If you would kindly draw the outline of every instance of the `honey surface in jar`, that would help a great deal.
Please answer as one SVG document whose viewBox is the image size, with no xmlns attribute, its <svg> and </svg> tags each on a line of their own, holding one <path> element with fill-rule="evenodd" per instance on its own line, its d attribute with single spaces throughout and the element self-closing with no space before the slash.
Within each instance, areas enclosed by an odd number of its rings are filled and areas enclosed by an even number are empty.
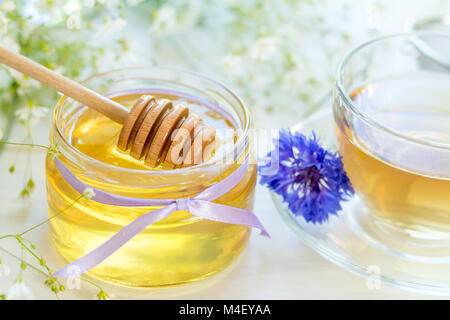
<svg viewBox="0 0 450 320">
<path fill-rule="evenodd" d="M 202 279 L 223 269 L 235 259 L 246 245 L 250 232 L 248 227 L 204 220 L 194 217 L 186 211 L 176 211 L 167 218 L 148 227 L 99 265 L 87 273 L 103 280 L 130 286 L 146 287 L 175 285 Z M 132 158 L 128 153 L 119 151 L 116 146 L 121 126 L 93 110 L 80 107 L 63 125 L 63 134 L 68 142 L 80 152 L 79 156 L 90 166 L 74 174 L 86 184 L 105 191 L 130 197 L 163 199 L 174 199 L 191 197 L 233 172 L 241 164 L 232 162 L 228 169 L 209 179 L 197 174 L 193 175 L 183 169 L 166 170 L 162 164 L 153 169 L 146 166 L 143 161 Z M 49 157 L 47 161 L 47 186 L 50 217 L 57 214 L 51 221 L 51 237 L 57 249 L 67 261 L 73 261 L 99 246 L 125 226 L 140 216 L 161 207 L 123 207 L 107 205 L 83 198 L 79 200 L 80 195 L 65 182 L 56 170 L 53 160 Z M 204 122 L 217 130 L 219 139 L 216 149 L 216 154 L 233 147 L 233 138 L 220 137 L 220 132 L 235 130 L 232 124 L 219 113 L 201 104 L 174 96 L 150 93 L 158 99 L 170 99 L 174 104 L 181 102 L 188 106 L 191 112 L 203 118 Z M 254 189 L 256 178 L 256 165 L 250 165 L 248 172 L 234 188 L 214 202 L 250 210 L 253 206 Z M 125 94 L 112 98 L 130 109 L 140 94 Z M 112 174 L 111 166 L 123 168 L 123 174 Z M 68 161 L 64 156 L 60 158 L 66 165 Z"/>
</svg>

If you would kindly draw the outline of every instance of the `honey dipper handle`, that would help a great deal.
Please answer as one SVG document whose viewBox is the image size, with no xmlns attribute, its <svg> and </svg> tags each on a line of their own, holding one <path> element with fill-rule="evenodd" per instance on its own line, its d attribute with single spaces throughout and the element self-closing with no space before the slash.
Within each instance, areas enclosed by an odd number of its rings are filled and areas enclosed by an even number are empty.
<svg viewBox="0 0 450 320">
<path fill-rule="evenodd" d="M 112 120 L 123 124 L 128 115 L 128 111 L 124 106 L 105 97 L 85 87 L 78 83 L 55 72 L 43 66 L 24 56 L 20 55 L 0 46 L 0 62 L 58 91 L 87 106 L 92 108 L 108 117 Z"/>
</svg>

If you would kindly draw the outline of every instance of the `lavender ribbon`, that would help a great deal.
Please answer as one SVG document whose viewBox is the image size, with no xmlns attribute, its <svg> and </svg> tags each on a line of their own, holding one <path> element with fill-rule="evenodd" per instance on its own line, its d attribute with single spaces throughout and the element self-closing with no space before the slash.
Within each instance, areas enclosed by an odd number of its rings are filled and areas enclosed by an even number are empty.
<svg viewBox="0 0 450 320">
<path fill-rule="evenodd" d="M 243 209 L 211 202 L 225 194 L 241 181 L 248 169 L 248 158 L 240 167 L 227 177 L 216 184 L 209 187 L 192 198 L 174 199 L 145 199 L 128 197 L 107 193 L 92 187 L 96 195 L 90 200 L 109 205 L 122 206 L 126 207 L 157 206 L 165 205 L 165 207 L 144 214 L 123 228 L 100 246 L 52 274 L 57 277 L 76 277 L 91 269 L 106 259 L 145 228 L 167 217 L 175 211 L 187 210 L 193 215 L 203 219 L 232 224 L 248 226 L 260 229 L 262 235 L 270 237 L 258 218 L 250 211 Z M 58 170 L 64 179 L 76 190 L 81 194 L 88 186 L 75 177 L 60 160 L 56 158 L 55 163 Z"/>
</svg>

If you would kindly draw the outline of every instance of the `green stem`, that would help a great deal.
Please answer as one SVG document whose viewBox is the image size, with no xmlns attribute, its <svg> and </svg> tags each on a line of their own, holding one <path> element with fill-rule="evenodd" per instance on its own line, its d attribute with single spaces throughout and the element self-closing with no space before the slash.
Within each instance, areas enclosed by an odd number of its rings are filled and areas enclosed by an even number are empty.
<svg viewBox="0 0 450 320">
<path fill-rule="evenodd" d="M 11 252 L 1 247 L 0 246 L 0 251 L 2 251 L 14 258 L 20 261 L 23 261 L 27 266 L 36 271 L 47 277 L 48 277 L 48 274 L 31 264 L 27 262 L 21 258 L 17 256 Z M 93 286 L 102 291 L 104 291 L 101 287 L 92 281 L 84 277 L 80 277 L 81 280 Z"/>
<path fill-rule="evenodd" d="M 23 260 L 22 259 L 11 252 L 1 247 L 0 246 L 0 250 L 4 252 L 14 258 L 20 261 L 23 261 L 27 266 L 40 273 L 46 276 L 48 275 L 43 271 L 29 263 Z"/>
<path fill-rule="evenodd" d="M 45 224 L 54 218 L 58 216 L 63 213 L 77 203 L 80 199 L 84 197 L 84 195 L 82 194 L 69 205 L 59 212 L 45 220 L 40 223 L 36 225 L 17 235 L 18 236 L 20 237 L 29 232 Z"/>
<path fill-rule="evenodd" d="M 90 284 L 98 289 L 102 291 L 104 291 L 100 286 L 95 283 L 91 281 L 86 278 L 82 277 L 79 278 L 84 281 L 85 281 L 85 282 Z"/>
<path fill-rule="evenodd" d="M 24 248 L 26 250 L 32 255 L 39 261 L 41 260 L 41 257 L 37 256 L 32 250 L 28 248 L 29 247 L 25 245 L 20 236 L 16 236 L 17 241 L 21 244 L 22 248 Z M 24 260 L 23 258 L 22 261 Z"/>
<path fill-rule="evenodd" d="M 50 148 L 47 146 L 37 144 L 27 143 L 22 143 L 10 142 L 4 141 L 3 144 L 8 145 L 25 146 L 33 147 L 37 147 L 44 148 L 48 150 Z"/>
<path fill-rule="evenodd" d="M 7 234 L 9 235 L 2 236 L 1 235 L 0 240 L 8 238 L 14 238 L 17 236 L 15 235 Z"/>
</svg>

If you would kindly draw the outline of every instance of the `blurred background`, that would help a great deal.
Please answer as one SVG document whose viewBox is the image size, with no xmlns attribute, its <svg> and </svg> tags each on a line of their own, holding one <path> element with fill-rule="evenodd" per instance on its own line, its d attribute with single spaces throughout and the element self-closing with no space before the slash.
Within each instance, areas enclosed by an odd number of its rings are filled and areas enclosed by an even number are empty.
<svg viewBox="0 0 450 320">
<path fill-rule="evenodd" d="M 197 71 L 224 82 L 239 93 L 253 113 L 256 127 L 288 127 L 327 101 L 338 62 L 347 51 L 356 44 L 376 35 L 409 30 L 415 21 L 450 10 L 450 2 L 443 0 L 422 1 L 344 0 L 294 0 L 272 1 L 255 0 L 237 1 L 180 0 L 162 1 L 120 0 L 1 0 L 0 5 L 0 44 L 25 55 L 69 77 L 80 80 L 97 73 L 124 67 L 144 65 L 170 65 Z M 5 141 L 11 136 L 12 129 L 20 123 L 26 127 L 18 131 L 26 136 L 14 135 L 14 140 L 32 140 L 32 125 L 41 118 L 48 126 L 52 108 L 57 100 L 57 93 L 18 73 L 0 66 L 0 126 Z"/>
</svg>

